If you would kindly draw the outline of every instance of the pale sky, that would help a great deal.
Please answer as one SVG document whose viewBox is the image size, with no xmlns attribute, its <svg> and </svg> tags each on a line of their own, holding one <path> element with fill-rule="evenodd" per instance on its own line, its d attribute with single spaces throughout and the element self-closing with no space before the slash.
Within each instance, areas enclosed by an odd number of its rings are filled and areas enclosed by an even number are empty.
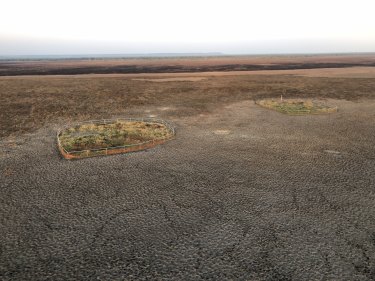
<svg viewBox="0 0 375 281">
<path fill-rule="evenodd" d="M 369 52 L 375 52 L 375 0 L 227 0 L 62 0 L 0 0 L 0 55 L 109 54 L 181 52 L 211 52 L 259 54 L 276 53 Z"/>
</svg>

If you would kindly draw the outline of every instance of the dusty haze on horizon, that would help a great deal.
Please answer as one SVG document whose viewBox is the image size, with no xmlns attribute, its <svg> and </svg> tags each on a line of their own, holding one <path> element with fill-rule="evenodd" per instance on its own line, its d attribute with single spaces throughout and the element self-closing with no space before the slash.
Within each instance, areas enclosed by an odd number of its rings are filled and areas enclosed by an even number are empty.
<svg viewBox="0 0 375 281">
<path fill-rule="evenodd" d="M 363 52 L 375 52 L 375 19 L 372 14 L 375 4 L 371 0 L 322 1 L 272 0 L 243 1 L 239 0 L 225 1 L 175 1 L 169 0 L 153 1 L 149 0 L 131 1 L 110 0 L 105 2 L 97 0 L 90 1 L 4 0 L 1 5 L 2 13 L 0 20 L 0 55 L 56 55 L 79 54 L 173 53 L 212 52 L 220 52 L 230 54 L 314 53 Z"/>
</svg>

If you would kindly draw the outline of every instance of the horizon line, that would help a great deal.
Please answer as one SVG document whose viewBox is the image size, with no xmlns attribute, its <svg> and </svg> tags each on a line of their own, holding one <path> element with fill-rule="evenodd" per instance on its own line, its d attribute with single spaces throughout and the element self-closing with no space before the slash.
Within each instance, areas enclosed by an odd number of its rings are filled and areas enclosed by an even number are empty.
<svg viewBox="0 0 375 281">
<path fill-rule="evenodd" d="M 227 56 L 285 56 L 290 55 L 301 56 L 308 55 L 312 56 L 317 55 L 356 55 L 375 54 L 375 52 L 358 52 L 355 51 L 351 52 L 294 52 L 286 53 L 288 52 L 272 53 L 234 53 L 212 52 L 165 52 L 145 53 L 106 53 L 84 54 L 45 54 L 39 55 L 41 54 L 32 55 L 34 54 L 24 55 L 0 55 L 0 60 L 20 59 L 25 60 L 40 59 L 38 60 L 65 59 L 95 59 L 126 58 L 151 58 L 196 57 L 200 57 L 209 56 L 213 57 L 218 56 L 218 57 Z"/>
</svg>

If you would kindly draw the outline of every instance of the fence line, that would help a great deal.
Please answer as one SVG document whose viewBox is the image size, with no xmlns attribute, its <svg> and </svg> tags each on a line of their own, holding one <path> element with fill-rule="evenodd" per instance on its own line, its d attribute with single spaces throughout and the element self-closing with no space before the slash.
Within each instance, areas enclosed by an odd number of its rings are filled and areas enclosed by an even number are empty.
<svg viewBox="0 0 375 281">
<path fill-rule="evenodd" d="M 89 153 L 106 152 L 102 154 L 99 153 L 98 155 L 107 155 L 109 150 L 109 152 L 122 149 L 124 150 L 136 151 L 136 149 L 132 150 L 134 148 L 139 147 L 139 150 L 148 145 L 162 142 L 166 140 L 170 139 L 175 135 L 175 131 L 174 127 L 167 122 L 161 119 L 149 118 L 115 118 L 113 119 L 107 119 L 84 121 L 74 124 L 75 127 L 85 124 L 102 124 L 104 125 L 122 121 L 135 122 L 141 122 L 158 124 L 162 124 L 167 127 L 172 136 L 172 137 L 167 137 L 155 139 L 140 143 L 112 147 L 93 149 L 82 150 L 68 151 L 61 145 L 60 136 L 62 132 L 71 126 L 66 125 L 57 132 L 57 139 L 58 147 L 65 158 L 82 158 L 73 155 L 85 153 L 87 155 L 82 157 L 97 156 Z"/>
</svg>

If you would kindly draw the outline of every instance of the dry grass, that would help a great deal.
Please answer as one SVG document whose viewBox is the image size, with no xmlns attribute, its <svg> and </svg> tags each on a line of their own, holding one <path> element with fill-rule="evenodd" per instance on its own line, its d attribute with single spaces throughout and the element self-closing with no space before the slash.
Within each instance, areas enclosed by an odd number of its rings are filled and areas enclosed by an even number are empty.
<svg viewBox="0 0 375 281">
<path fill-rule="evenodd" d="M 140 58 L 96 59 L 58 60 L 36 61 L 0 61 L 0 75 L 8 73 L 18 74 L 35 73 L 39 73 L 43 74 L 56 71 L 60 74 L 68 74 L 73 71 L 75 74 L 82 73 L 94 73 L 99 69 L 105 73 L 133 73 L 140 69 L 150 71 L 142 71 L 141 73 L 157 72 L 162 74 L 164 68 L 168 68 L 179 71 L 200 69 L 202 71 L 213 71 L 212 67 L 220 66 L 220 69 L 234 70 L 233 67 L 243 70 L 246 65 L 271 67 L 276 64 L 283 66 L 290 64 L 292 65 L 291 70 L 298 64 L 310 65 L 318 63 L 323 64 L 353 64 L 365 66 L 374 63 L 374 54 L 355 54 L 351 55 L 300 55 L 288 56 L 284 55 L 278 56 L 236 56 L 202 57 L 157 58 Z"/>
<path fill-rule="evenodd" d="M 28 132 L 33 132 L 48 123 L 54 124 L 59 123 L 77 122 L 93 119 L 107 119 L 119 116 L 139 116 L 139 111 L 157 115 L 163 118 L 194 116 L 211 112 L 219 107 L 232 103 L 247 100 L 255 100 L 275 97 L 286 91 L 288 98 L 333 99 L 344 99 L 349 100 L 374 99 L 375 79 L 365 78 L 325 78 L 279 75 L 264 75 L 260 76 L 243 74 L 228 76 L 210 76 L 205 80 L 193 82 L 175 82 L 153 83 L 131 80 L 135 77 L 113 77 L 109 76 L 97 77 L 78 76 L 72 77 L 49 77 L 45 76 L 0 78 L 0 138 L 22 134 Z M 174 109 L 167 112 L 157 109 L 166 107 Z M 174 76 L 168 73 L 168 77 Z"/>
<path fill-rule="evenodd" d="M 262 100 L 256 101 L 257 104 L 263 107 L 275 110 L 282 113 L 292 115 L 316 114 L 321 114 L 332 113 L 337 112 L 337 107 L 331 107 L 320 102 L 314 101 L 310 99 L 287 99 L 289 100 L 281 99 L 278 100 L 274 99 L 264 99 Z"/>
<path fill-rule="evenodd" d="M 164 124 L 147 122 L 133 121 L 115 121 L 112 123 L 103 124 L 97 123 L 89 123 L 65 129 L 59 135 L 60 144 L 66 152 L 77 151 L 82 151 L 100 149 L 104 149 L 114 147 L 128 146 L 140 144 L 151 141 L 155 141 L 163 139 L 167 139 L 172 136 L 172 132 Z"/>
</svg>

